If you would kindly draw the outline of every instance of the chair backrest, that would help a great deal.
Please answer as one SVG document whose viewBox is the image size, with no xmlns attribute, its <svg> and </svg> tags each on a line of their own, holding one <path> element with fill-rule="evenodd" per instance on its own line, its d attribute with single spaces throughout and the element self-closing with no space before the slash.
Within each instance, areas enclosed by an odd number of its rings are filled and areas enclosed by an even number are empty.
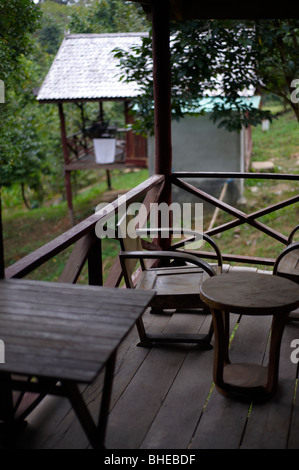
<svg viewBox="0 0 299 470">
<path fill-rule="evenodd" d="M 299 225 L 297 225 L 291 232 L 288 238 L 287 245 L 289 245 L 293 243 L 293 239 L 296 231 L 297 232 L 299 229 Z"/>
<path fill-rule="evenodd" d="M 273 274 L 288 278 L 298 283 L 299 283 L 299 242 L 293 242 L 287 246 L 280 254 L 276 260 L 273 269 Z"/>
<path fill-rule="evenodd" d="M 125 213 L 117 223 L 117 232 L 122 251 L 142 251 L 142 246 L 140 237 L 137 235 L 136 230 L 134 219 L 135 219 L 135 215 Z M 125 259 L 124 261 L 126 269 L 126 272 L 128 276 L 125 280 L 127 286 L 133 287 L 132 277 L 139 263 L 143 271 L 145 268 L 145 264 L 144 260 L 140 260 L 135 258 L 136 259 Z"/>
</svg>

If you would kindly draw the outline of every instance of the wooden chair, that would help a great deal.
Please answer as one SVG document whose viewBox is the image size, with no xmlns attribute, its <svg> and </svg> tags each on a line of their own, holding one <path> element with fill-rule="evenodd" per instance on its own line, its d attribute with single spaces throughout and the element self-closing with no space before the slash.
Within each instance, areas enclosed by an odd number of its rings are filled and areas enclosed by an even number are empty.
<svg viewBox="0 0 299 470">
<path fill-rule="evenodd" d="M 274 265 L 273 270 L 273 274 L 280 276 L 285 277 L 299 284 L 299 242 L 293 242 L 294 235 L 299 229 L 299 225 L 297 225 L 290 234 L 288 238 L 287 245 L 282 251 L 277 258 Z M 299 321 L 299 309 L 297 309 L 289 314 L 289 321 Z"/>
<path fill-rule="evenodd" d="M 289 236 L 287 243 L 287 245 L 276 259 L 273 269 L 273 274 L 288 278 L 298 283 L 299 283 L 299 242 L 293 242 L 294 233 L 299 230 L 299 225 L 297 225 L 292 231 Z"/>
<path fill-rule="evenodd" d="M 156 290 L 156 294 L 150 305 L 153 313 L 163 314 L 168 309 L 175 310 L 175 313 L 187 311 L 198 313 L 210 314 L 209 308 L 201 301 L 199 293 L 201 283 L 209 276 L 213 276 L 222 271 L 222 257 L 218 247 L 211 237 L 204 234 L 202 236 L 216 251 L 218 264 L 215 268 L 197 256 L 185 253 L 183 250 L 163 251 L 156 246 L 154 251 L 144 250 L 141 235 L 146 235 L 150 232 L 158 233 L 164 229 L 138 229 L 134 226 L 132 234 L 132 223 L 130 230 L 130 236 L 126 236 L 125 230 L 132 217 L 125 215 L 118 225 L 119 240 L 121 245 L 120 260 L 126 285 L 127 288 L 146 289 Z M 173 335 L 167 334 L 150 334 L 146 333 L 142 318 L 136 323 L 140 339 L 139 345 L 148 347 L 160 343 L 196 343 L 200 349 L 212 349 L 210 342 L 213 334 L 212 320 L 207 334 L 188 334 L 182 333 Z M 138 263 L 140 263 L 138 280 L 135 286 L 134 277 Z M 157 267 L 152 264 L 163 261 L 164 267 Z M 190 230 L 188 234 L 195 236 L 199 233 Z M 147 265 L 145 260 L 151 260 L 151 267 Z M 178 231 L 174 229 L 170 229 L 171 234 Z M 148 246 L 146 241 L 144 246 Z"/>
</svg>

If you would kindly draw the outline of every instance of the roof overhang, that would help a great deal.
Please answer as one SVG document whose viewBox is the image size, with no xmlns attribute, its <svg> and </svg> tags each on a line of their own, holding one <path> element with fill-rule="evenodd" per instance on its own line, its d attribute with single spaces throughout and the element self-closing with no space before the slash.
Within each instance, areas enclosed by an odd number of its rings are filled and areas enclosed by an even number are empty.
<svg viewBox="0 0 299 470">
<path fill-rule="evenodd" d="M 234 19 L 249 18 L 290 18 L 294 17 L 294 7 L 292 3 L 286 4 L 286 2 L 275 2 L 265 1 L 261 2 L 251 1 L 250 3 L 242 2 L 226 2 L 222 0 L 215 0 L 210 2 L 197 0 L 169 0 L 169 18 L 172 20 L 192 20 L 208 18 L 229 18 Z M 130 0 L 133 2 L 141 4 L 149 20 L 150 19 L 155 2 L 167 1 L 165 0 Z"/>
</svg>

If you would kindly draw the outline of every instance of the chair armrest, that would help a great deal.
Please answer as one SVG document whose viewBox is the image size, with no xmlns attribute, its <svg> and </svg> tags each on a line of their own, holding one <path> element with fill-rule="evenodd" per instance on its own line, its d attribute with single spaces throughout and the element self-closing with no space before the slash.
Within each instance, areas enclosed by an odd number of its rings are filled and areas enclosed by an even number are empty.
<svg viewBox="0 0 299 470">
<path fill-rule="evenodd" d="M 194 238 L 200 240 L 202 239 L 206 241 L 211 245 L 215 252 L 217 256 L 218 266 L 222 269 L 223 262 L 221 253 L 219 248 L 213 238 L 206 234 L 198 231 L 189 229 L 171 228 L 145 228 L 141 229 L 136 229 L 136 233 L 141 235 L 152 234 L 156 234 L 165 232 L 168 234 L 182 234 L 182 232 L 187 235 L 191 235 L 193 238 L 184 240 L 184 244 L 186 244 L 194 242 Z M 174 247 L 173 251 L 177 251 Z M 201 256 L 199 255 L 193 255 L 196 256 Z"/>
<path fill-rule="evenodd" d="M 201 268 L 205 271 L 211 276 L 217 275 L 215 271 L 209 264 L 193 255 L 171 251 L 121 251 L 119 255 L 120 256 L 120 260 L 125 259 L 131 259 L 135 258 L 140 259 L 180 259 L 181 261 L 185 261 L 193 264 Z"/>
</svg>

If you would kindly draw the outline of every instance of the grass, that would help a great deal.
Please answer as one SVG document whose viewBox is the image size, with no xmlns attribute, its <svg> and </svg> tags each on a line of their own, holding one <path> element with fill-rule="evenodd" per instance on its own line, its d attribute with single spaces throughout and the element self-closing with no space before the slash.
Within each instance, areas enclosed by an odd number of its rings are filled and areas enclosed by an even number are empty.
<svg viewBox="0 0 299 470">
<path fill-rule="evenodd" d="M 66 202 L 50 204 L 29 211 L 19 204 L 10 204 L 9 191 L 4 194 L 3 215 L 3 228 L 6 266 L 8 266 L 61 234 L 70 228 Z M 258 126 L 252 129 L 253 143 L 252 161 L 272 161 L 274 165 L 274 171 L 278 173 L 299 173 L 299 126 L 291 110 L 273 121 L 270 126 L 270 130 L 265 132 Z M 133 171 L 126 173 L 115 169 L 112 173 L 112 181 L 113 191 L 107 191 L 105 172 L 98 172 L 96 176 L 97 180 L 87 188 L 79 190 L 74 199 L 76 222 L 85 219 L 94 212 L 94 208 L 101 202 L 116 199 L 117 195 L 134 187 L 148 178 L 148 170 Z M 282 249 L 282 244 L 246 224 L 215 236 L 215 240 L 223 253 L 230 253 L 250 256 L 275 258 Z M 267 180 L 250 180 L 245 180 L 244 195 L 246 199 L 246 204 L 241 204 L 237 207 L 246 213 L 250 213 L 298 194 L 298 182 Z M 297 204 L 257 219 L 287 236 L 298 223 L 299 217 L 299 208 Z M 70 248 L 54 258 L 35 271 L 29 277 L 46 280 L 57 280 L 62 271 L 70 252 Z M 104 270 L 106 274 L 117 255 L 119 248 L 117 241 L 105 239 L 103 242 L 104 262 Z M 232 217 L 220 211 L 216 221 L 216 225 L 231 221 Z M 16 190 L 14 187 L 11 191 L 11 198 L 17 200 Z M 86 279 L 87 274 L 85 269 L 80 279 L 83 283 Z M 205 225 L 209 225 L 209 220 L 205 220 Z"/>
<path fill-rule="evenodd" d="M 52 240 L 70 228 L 70 224 L 66 201 L 53 205 L 40 207 L 32 210 L 28 210 L 19 205 L 12 208 L 8 204 L 4 205 L 3 216 L 3 227 L 5 262 L 6 267 L 10 265 Z M 74 210 L 77 223 L 94 213 L 95 208 L 100 202 L 115 200 L 119 194 L 127 191 L 148 178 L 148 170 L 128 171 L 113 170 L 112 175 L 112 190 L 108 192 L 106 180 L 101 172 L 98 176 L 99 182 L 78 193 L 73 199 Z M 61 273 L 72 248 L 70 248 L 56 256 L 33 272 L 28 278 L 56 281 Z M 114 240 L 104 240 L 104 265 L 108 270 L 119 250 L 118 243 Z M 86 278 L 86 273 L 82 275 L 82 279 Z"/>
</svg>

